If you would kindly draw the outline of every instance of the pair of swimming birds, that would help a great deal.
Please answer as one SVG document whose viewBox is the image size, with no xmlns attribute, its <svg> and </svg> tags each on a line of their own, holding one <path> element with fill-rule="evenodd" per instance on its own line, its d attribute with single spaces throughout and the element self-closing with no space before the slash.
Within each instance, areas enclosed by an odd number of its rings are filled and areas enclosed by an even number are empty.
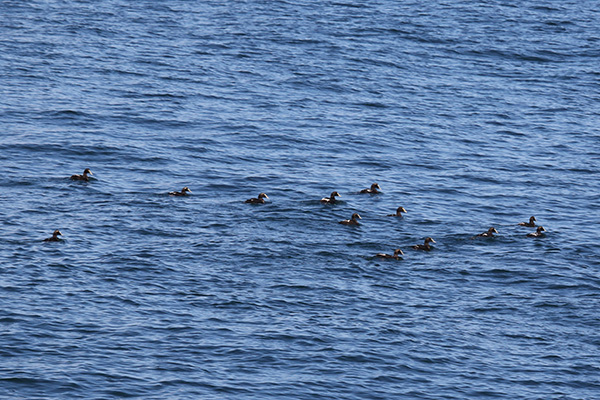
<svg viewBox="0 0 600 400">
<path fill-rule="evenodd" d="M 337 191 L 333 191 L 330 195 L 329 197 L 325 197 L 320 200 L 321 203 L 326 204 L 333 204 L 337 203 L 337 201 L 336 197 L 343 197 Z M 370 188 L 360 190 L 359 193 L 364 194 L 378 194 L 382 192 L 378 191 L 382 188 L 377 183 L 373 183 Z"/>
<path fill-rule="evenodd" d="M 430 243 L 436 243 L 434 239 L 430 237 L 426 237 L 423 244 L 419 244 L 411 246 L 413 250 L 430 251 L 432 248 Z M 392 255 L 384 253 L 379 253 L 374 256 L 376 257 L 388 259 L 401 259 L 400 255 L 405 255 L 401 249 L 396 249 Z"/>
<path fill-rule="evenodd" d="M 270 198 L 265 193 L 261 193 L 255 198 L 251 198 L 246 200 L 245 203 L 260 204 L 264 204 L 266 199 Z M 192 193 L 190 189 L 188 187 L 184 187 L 180 192 L 175 191 L 173 192 L 169 192 L 169 195 L 174 196 L 186 196 L 188 192 L 189 193 Z"/>
<path fill-rule="evenodd" d="M 81 175 L 79 174 L 75 174 L 70 177 L 71 180 L 85 181 L 89 181 L 89 176 L 93 174 L 89 168 L 86 168 Z M 58 236 L 62 236 L 62 234 L 58 229 L 54 231 L 52 236 L 43 240 L 45 242 L 57 242 L 61 240 Z"/>
<path fill-rule="evenodd" d="M 70 177 L 71 180 L 84 181 L 89 181 L 91 175 L 93 175 L 93 174 L 89 168 L 86 168 L 83 172 L 83 174 L 75 174 Z M 170 195 L 177 196 L 184 196 L 188 194 L 186 193 L 191 193 L 191 191 L 188 187 L 184 187 L 181 191 L 177 192 L 177 191 L 167 193 Z"/>
<path fill-rule="evenodd" d="M 340 224 L 349 225 L 359 225 L 358 219 L 362 219 L 360 215 L 357 213 L 353 213 L 350 219 L 343 220 L 339 222 Z M 404 213 L 408 212 L 402 207 L 398 207 L 396 211 L 396 213 L 386 215 L 389 217 L 402 217 L 402 213 Z"/>
<path fill-rule="evenodd" d="M 543 226 L 536 226 L 535 222 L 536 220 L 534 216 L 531 216 L 528 222 L 522 222 L 518 224 L 519 226 L 532 227 L 537 227 L 536 232 L 530 233 L 526 235 L 529 237 L 540 237 L 544 235 L 545 229 Z M 495 233 L 499 233 L 494 227 L 490 227 L 487 231 L 475 236 L 480 237 L 493 237 Z"/>
<path fill-rule="evenodd" d="M 536 232 L 530 233 L 526 235 L 529 237 L 541 237 L 545 235 L 542 233 L 546 231 L 543 226 L 537 226 Z M 531 216 L 528 222 L 523 222 L 519 223 L 520 226 L 531 227 L 536 227 L 536 218 L 533 216 Z"/>
<path fill-rule="evenodd" d="M 493 237 L 495 233 L 499 233 L 494 227 L 490 227 L 487 231 L 479 234 L 472 238 L 479 237 Z M 542 226 L 537 226 L 536 232 L 531 233 L 527 234 L 527 237 L 540 237 L 544 236 L 545 228 Z M 522 222 L 518 224 L 519 226 L 532 227 L 536 227 L 535 221 L 536 221 L 535 217 L 533 216 L 529 218 L 529 222 Z"/>
</svg>

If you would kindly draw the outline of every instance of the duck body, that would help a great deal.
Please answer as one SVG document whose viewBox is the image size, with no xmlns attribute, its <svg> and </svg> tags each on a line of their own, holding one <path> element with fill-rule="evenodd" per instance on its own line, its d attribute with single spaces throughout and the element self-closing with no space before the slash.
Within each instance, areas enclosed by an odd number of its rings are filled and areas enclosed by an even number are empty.
<svg viewBox="0 0 600 400">
<path fill-rule="evenodd" d="M 528 237 L 543 237 L 544 235 L 543 231 L 544 232 L 546 231 L 543 226 L 538 226 L 535 232 L 527 234 Z"/>
<path fill-rule="evenodd" d="M 536 218 L 533 216 L 531 216 L 528 222 L 522 222 L 518 224 L 519 226 L 532 227 L 536 227 L 536 222 L 535 224 Z"/>
<path fill-rule="evenodd" d="M 256 204 L 264 204 L 265 202 L 265 198 L 269 198 L 268 197 L 265 193 L 261 193 L 256 197 L 258 198 L 251 198 L 246 200 L 245 203 Z"/>
<path fill-rule="evenodd" d="M 413 249 L 417 250 L 430 251 L 431 249 L 431 247 L 429 243 L 437 243 L 431 237 L 427 237 L 424 241 L 424 244 L 421 244 L 412 246 Z"/>
<path fill-rule="evenodd" d="M 403 251 L 400 249 L 396 249 L 393 255 L 383 253 L 379 253 L 375 255 L 377 257 L 387 259 L 397 259 L 395 260 L 402 258 L 399 256 L 404 255 Z"/>
<path fill-rule="evenodd" d="M 398 207 L 395 214 L 390 214 L 386 216 L 391 217 L 397 217 L 401 218 L 404 217 L 400 214 L 403 212 L 406 213 L 407 211 L 402 207 Z"/>
<path fill-rule="evenodd" d="M 360 223 L 356 220 L 358 219 L 362 219 L 360 215 L 357 213 L 353 213 L 350 219 L 347 219 L 339 222 L 340 224 L 349 225 L 353 225 L 358 226 L 359 224 Z"/>
<path fill-rule="evenodd" d="M 59 230 L 55 230 L 52 237 L 44 239 L 43 241 L 46 242 L 56 242 L 61 241 L 61 239 L 57 237 L 60 235 L 62 236 L 62 234 Z"/>
<path fill-rule="evenodd" d="M 173 196 L 186 196 L 188 192 L 191 193 L 192 193 L 190 189 L 188 187 L 184 187 L 180 192 L 175 191 L 167 193 L 170 195 Z"/>
<path fill-rule="evenodd" d="M 93 174 L 89 168 L 86 168 L 81 175 L 77 174 L 72 175 L 70 178 L 72 180 L 89 181 L 89 178 L 88 173 L 89 175 L 93 175 Z"/>
<path fill-rule="evenodd" d="M 481 233 L 475 236 L 480 237 L 493 237 L 494 235 L 494 233 L 498 233 L 498 232 L 494 227 L 490 227 L 488 230 L 488 231 Z"/>
<path fill-rule="evenodd" d="M 373 183 L 370 188 L 364 189 L 359 192 L 359 193 L 364 194 L 377 194 L 381 193 L 377 190 L 379 189 L 379 190 L 381 189 L 378 183 Z"/>
<path fill-rule="evenodd" d="M 335 191 L 331 193 L 330 197 L 325 197 L 320 200 L 321 203 L 324 204 L 333 204 L 337 203 L 337 199 L 336 201 L 335 197 L 341 197 L 341 195 L 336 191 Z"/>
</svg>

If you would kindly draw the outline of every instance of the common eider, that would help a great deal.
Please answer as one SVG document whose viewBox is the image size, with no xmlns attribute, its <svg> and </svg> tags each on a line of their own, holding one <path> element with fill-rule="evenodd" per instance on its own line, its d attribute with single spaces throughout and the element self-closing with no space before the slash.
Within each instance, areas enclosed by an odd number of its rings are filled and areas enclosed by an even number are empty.
<svg viewBox="0 0 600 400">
<path fill-rule="evenodd" d="M 334 204 L 338 201 L 334 198 L 337 197 L 341 197 L 341 195 L 336 191 L 335 191 L 331 193 L 330 197 L 326 197 L 321 199 L 320 202 L 324 204 Z"/>
<path fill-rule="evenodd" d="M 43 241 L 46 242 L 57 242 L 62 240 L 57 236 L 60 235 L 62 236 L 62 234 L 58 229 L 53 232 L 53 236 L 49 238 L 44 239 Z"/>
<path fill-rule="evenodd" d="M 401 213 L 403 212 L 406 213 L 408 212 L 402 207 L 398 207 L 395 214 L 390 214 L 386 216 L 393 217 L 402 217 Z"/>
<path fill-rule="evenodd" d="M 353 213 L 351 217 L 351 219 L 347 219 L 339 222 L 340 224 L 349 225 L 359 225 L 359 221 L 358 223 L 357 219 L 362 219 L 360 215 L 357 213 Z"/>
<path fill-rule="evenodd" d="M 361 190 L 359 193 L 368 194 L 377 194 L 381 193 L 376 189 L 381 189 L 381 187 L 377 184 L 379 183 L 373 183 L 370 188 Z"/>
<path fill-rule="evenodd" d="M 475 236 L 480 237 L 493 237 L 494 235 L 494 233 L 498 233 L 498 232 L 494 227 L 490 227 L 488 230 L 488 231 L 481 233 Z"/>
<path fill-rule="evenodd" d="M 521 222 L 517 225 L 523 226 L 530 227 L 535 227 L 536 225 L 534 221 L 536 221 L 536 218 L 533 216 L 531 216 L 529 220 L 529 222 Z"/>
<path fill-rule="evenodd" d="M 191 193 L 193 192 L 187 187 L 183 187 L 181 191 L 179 192 L 175 191 L 167 193 L 172 196 L 186 196 L 188 192 Z"/>
<path fill-rule="evenodd" d="M 543 237 L 544 235 L 544 233 L 542 232 L 546 231 L 543 226 L 538 226 L 535 232 L 527 234 L 528 237 Z"/>
<path fill-rule="evenodd" d="M 88 174 L 91 175 L 93 175 L 89 168 L 87 168 L 84 170 L 82 175 L 76 174 L 73 175 L 69 178 L 73 180 L 89 181 L 89 177 Z"/>
<path fill-rule="evenodd" d="M 258 204 L 264 204 L 265 202 L 264 198 L 270 198 L 264 193 L 260 193 L 257 198 L 251 198 L 246 200 L 245 203 Z"/>
<path fill-rule="evenodd" d="M 389 259 L 399 259 L 401 258 L 400 255 L 404 255 L 403 251 L 400 249 L 395 249 L 394 254 L 392 255 L 383 253 L 379 253 L 375 255 L 377 257 Z"/>
<path fill-rule="evenodd" d="M 418 250 L 430 251 L 431 249 L 430 242 L 433 243 L 437 243 L 431 237 L 427 237 L 424 241 L 424 244 L 420 245 L 421 244 L 412 246 L 413 249 Z"/>
</svg>

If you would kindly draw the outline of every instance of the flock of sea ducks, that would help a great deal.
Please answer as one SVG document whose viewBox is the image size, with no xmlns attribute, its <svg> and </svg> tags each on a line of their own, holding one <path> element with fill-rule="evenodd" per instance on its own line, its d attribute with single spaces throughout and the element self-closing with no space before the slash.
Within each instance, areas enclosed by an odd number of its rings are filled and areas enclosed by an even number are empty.
<svg viewBox="0 0 600 400">
<path fill-rule="evenodd" d="M 531 216 L 528 222 L 522 222 L 517 225 L 526 227 L 537 228 L 535 232 L 527 234 L 528 237 L 543 237 L 545 230 L 543 226 L 537 226 L 535 217 Z M 430 237 L 426 237 L 423 244 L 412 245 L 414 250 L 429 251 L 432 249 L 430 243 L 436 243 L 434 239 Z M 70 177 L 71 180 L 80 181 L 88 181 L 93 174 L 89 168 L 86 168 L 81 175 L 76 173 Z M 395 249 L 393 254 L 379 253 L 374 257 L 389 259 L 401 259 L 400 255 L 405 255 L 401 249 Z M 370 187 L 359 191 L 359 193 L 364 194 L 376 195 L 381 193 L 381 188 L 378 183 L 373 183 Z M 255 204 L 265 204 L 268 197 L 266 193 L 261 193 L 255 198 L 246 199 L 244 203 Z M 337 203 L 337 197 L 341 197 L 338 191 L 333 191 L 329 197 L 324 197 L 319 201 L 323 204 L 333 204 Z M 362 219 L 358 213 L 353 213 L 350 219 L 343 220 L 338 223 L 345 225 L 358 226 L 359 224 L 358 219 Z M 172 196 L 186 196 L 192 191 L 186 186 L 180 190 L 167 193 Z M 54 231 L 52 236 L 43 240 L 45 242 L 57 242 L 62 240 L 58 237 L 63 235 L 58 229 Z M 490 227 L 487 231 L 479 234 L 473 237 L 492 237 L 498 232 L 494 227 Z M 386 216 L 393 217 L 402 218 L 402 213 L 408 212 L 402 207 L 398 207 L 395 213 Z"/>
</svg>

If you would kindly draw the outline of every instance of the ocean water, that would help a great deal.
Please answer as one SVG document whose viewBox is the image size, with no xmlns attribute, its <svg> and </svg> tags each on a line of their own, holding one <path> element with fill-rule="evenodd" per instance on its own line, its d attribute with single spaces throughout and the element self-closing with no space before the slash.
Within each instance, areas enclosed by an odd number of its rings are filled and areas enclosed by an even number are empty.
<svg viewBox="0 0 600 400">
<path fill-rule="evenodd" d="M 258 0 L 223 1 L 26 0 L 0 2 L 0 399 L 598 399 L 600 395 L 600 254 L 597 231 L 600 214 L 600 10 L 596 1 L 400 1 L 386 0 L 294 1 Z M 516 225 L 533 215 L 547 231 L 543 238 L 527 237 L 534 229 Z M 430 236 L 436 241 L 431 252 L 421 252 L 410 248 Z M 337 205 L 323 205 L 318 201 L 335 190 L 342 194 Z M 402 260 L 381 260 L 373 255 L 403 249 Z M 356 211 L 362 216 L 358 227 L 337 224 Z M 95 174 L 88 183 L 68 179 L 87 168 Z M 472 238 L 493 225 L 500 232 L 493 238 Z M 57 228 L 64 234 L 61 243 L 42 242 Z M 262 192 L 270 196 L 266 204 L 243 203 Z M 166 194 L 186 185 L 193 191 L 184 198 Z M 383 194 L 358 194 L 377 181 Z M 408 210 L 403 218 L 386 217 L 400 206 Z"/>
</svg>

